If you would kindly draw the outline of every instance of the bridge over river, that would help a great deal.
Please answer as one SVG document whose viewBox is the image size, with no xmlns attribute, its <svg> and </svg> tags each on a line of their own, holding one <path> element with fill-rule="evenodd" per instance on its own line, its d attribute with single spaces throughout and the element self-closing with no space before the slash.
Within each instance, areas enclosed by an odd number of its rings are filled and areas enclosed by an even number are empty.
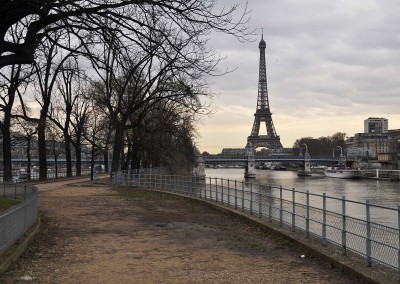
<svg viewBox="0 0 400 284">
<path fill-rule="evenodd" d="M 207 156 L 203 156 L 205 164 L 214 165 L 222 164 L 231 165 L 246 165 L 247 160 L 247 156 L 232 156 L 212 155 Z M 298 164 L 299 165 L 304 163 L 304 156 L 294 156 L 282 155 L 260 156 L 255 155 L 255 160 L 256 164 L 266 163 L 271 162 L 287 164 L 290 163 Z M 310 156 L 311 163 L 316 164 L 320 164 L 325 165 L 338 162 L 342 159 L 340 157 L 324 156 Z M 349 158 L 345 158 L 347 162 L 353 162 L 356 160 L 353 158 Z"/>
</svg>

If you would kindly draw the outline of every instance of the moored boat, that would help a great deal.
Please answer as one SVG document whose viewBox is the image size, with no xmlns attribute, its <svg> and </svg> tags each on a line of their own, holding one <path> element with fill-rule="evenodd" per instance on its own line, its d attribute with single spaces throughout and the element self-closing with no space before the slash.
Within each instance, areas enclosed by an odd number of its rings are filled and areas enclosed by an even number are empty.
<svg viewBox="0 0 400 284">
<path fill-rule="evenodd" d="M 361 178 L 361 174 L 359 170 L 351 168 L 347 168 L 338 166 L 334 167 L 327 167 L 324 171 L 325 176 L 334 178 L 351 179 L 357 178 Z"/>
</svg>

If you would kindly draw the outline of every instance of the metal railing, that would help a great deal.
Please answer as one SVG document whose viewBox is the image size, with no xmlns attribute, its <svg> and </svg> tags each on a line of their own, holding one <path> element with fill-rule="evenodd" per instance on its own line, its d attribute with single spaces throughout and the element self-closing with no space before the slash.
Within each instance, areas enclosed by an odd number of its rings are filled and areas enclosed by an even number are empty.
<svg viewBox="0 0 400 284">
<path fill-rule="evenodd" d="M 202 179 L 189 176 L 173 176 L 157 174 L 137 173 L 127 171 L 114 173 L 111 178 L 114 186 L 129 186 L 158 189 L 216 202 L 271 221 L 278 221 L 280 226 L 290 226 L 292 230 L 302 232 L 305 238 L 312 236 L 319 238 L 324 246 L 330 243 L 339 247 L 344 255 L 351 251 L 365 258 L 368 266 L 374 263 L 379 263 L 396 270 L 400 273 L 400 205 L 397 209 L 372 204 L 348 200 L 343 198 L 330 197 L 325 194 L 318 194 L 289 189 L 273 185 L 262 185 L 256 183 L 209 177 Z"/>
<path fill-rule="evenodd" d="M 21 202 L 3 211 L 0 211 L 0 254 L 6 250 L 12 245 L 35 223 L 38 213 L 37 189 L 33 186 L 13 184 L 4 184 L 0 186 L 0 196 Z"/>
<path fill-rule="evenodd" d="M 399 180 L 400 178 L 400 170 L 380 169 L 368 169 L 364 170 L 360 170 L 362 177 L 367 178 L 386 179 L 390 179 Z"/>
<path fill-rule="evenodd" d="M 17 174 L 13 176 L 13 182 L 16 183 L 29 181 L 39 180 L 39 172 L 35 171 L 37 172 L 25 173 L 27 172 Z M 57 171 L 59 172 L 52 171 L 48 171 L 47 175 L 47 179 L 52 179 L 67 178 L 67 176 L 66 171 Z M 81 176 L 85 176 L 90 175 L 90 169 L 83 169 L 81 172 Z M 76 171 L 72 171 L 72 176 L 76 176 Z M 94 171 L 97 173 L 103 172 L 101 171 Z M 29 180 L 28 178 L 29 175 Z"/>
</svg>

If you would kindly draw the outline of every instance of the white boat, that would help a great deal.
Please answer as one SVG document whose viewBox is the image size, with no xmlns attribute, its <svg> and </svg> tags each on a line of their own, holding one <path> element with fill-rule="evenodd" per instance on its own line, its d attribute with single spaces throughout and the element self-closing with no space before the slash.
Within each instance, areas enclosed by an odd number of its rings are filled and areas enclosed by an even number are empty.
<svg viewBox="0 0 400 284">
<path fill-rule="evenodd" d="M 329 167 L 324 170 L 324 172 L 325 176 L 335 178 L 350 179 L 359 178 L 361 177 L 361 173 L 356 169 L 351 168 L 333 167 Z"/>
</svg>

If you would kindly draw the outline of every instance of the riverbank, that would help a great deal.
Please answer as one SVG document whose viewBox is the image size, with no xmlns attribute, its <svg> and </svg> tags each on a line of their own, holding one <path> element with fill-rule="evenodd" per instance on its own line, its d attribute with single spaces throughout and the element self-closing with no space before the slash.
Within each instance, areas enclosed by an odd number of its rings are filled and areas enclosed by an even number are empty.
<svg viewBox="0 0 400 284">
<path fill-rule="evenodd" d="M 71 184 L 50 183 L 39 185 L 39 205 L 43 217 L 42 232 L 35 244 L 29 247 L 25 254 L 1 277 L 2 283 L 18 283 L 24 279 L 30 279 L 32 283 L 147 283 L 162 282 L 173 283 L 202 282 L 225 283 L 362 283 L 355 277 L 344 274 L 332 269 L 329 263 L 312 257 L 286 240 L 266 233 L 239 218 L 214 210 L 203 204 L 161 193 L 147 192 L 129 189 L 116 189 L 106 185 L 94 185 L 87 182 Z"/>
</svg>

